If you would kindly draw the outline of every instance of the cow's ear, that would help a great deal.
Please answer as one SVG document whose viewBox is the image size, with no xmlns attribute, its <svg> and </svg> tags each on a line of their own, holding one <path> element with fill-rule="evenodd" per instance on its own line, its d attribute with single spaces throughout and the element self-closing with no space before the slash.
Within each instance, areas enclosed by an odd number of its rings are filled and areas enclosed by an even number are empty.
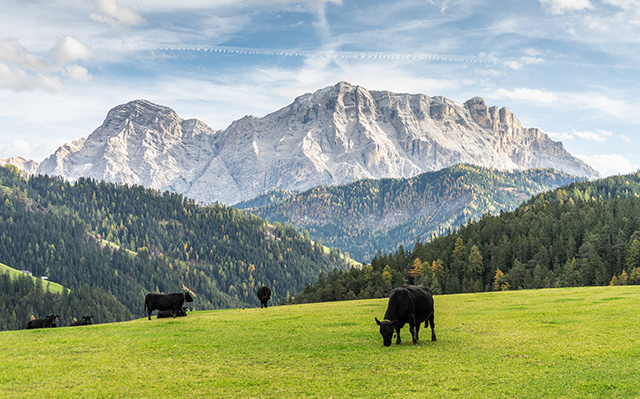
<svg viewBox="0 0 640 399">
<path fill-rule="evenodd" d="M 376 316 L 375 320 L 378 326 L 379 325 L 382 323 L 377 319 L 377 318 Z"/>
</svg>

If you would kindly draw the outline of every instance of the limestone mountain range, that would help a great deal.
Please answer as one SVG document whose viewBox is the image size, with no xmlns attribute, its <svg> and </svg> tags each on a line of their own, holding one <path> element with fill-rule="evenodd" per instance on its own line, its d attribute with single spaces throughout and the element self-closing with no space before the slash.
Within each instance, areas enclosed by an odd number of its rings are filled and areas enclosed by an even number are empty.
<svg viewBox="0 0 640 399">
<path fill-rule="evenodd" d="M 38 166 L 36 173 L 62 176 L 73 181 L 82 176 L 118 183 L 136 184 L 161 190 L 171 190 L 205 203 L 218 202 L 231 205 L 274 189 L 301 191 L 317 186 L 344 184 L 365 178 L 407 178 L 460 163 L 468 163 L 498 169 L 554 168 L 567 173 L 590 178 L 600 177 L 596 171 L 567 152 L 561 142 L 555 142 L 537 128 L 525 128 L 508 108 L 488 107 L 482 98 L 475 97 L 462 104 L 443 97 L 432 97 L 422 94 L 404 94 L 385 91 L 369 91 L 362 87 L 342 82 L 301 96 L 289 105 L 263 117 L 247 116 L 234 122 L 224 130 L 215 130 L 197 119 L 182 120 L 172 109 L 143 100 L 132 101 L 109 110 L 103 124 L 87 137 L 65 144 Z"/>
</svg>

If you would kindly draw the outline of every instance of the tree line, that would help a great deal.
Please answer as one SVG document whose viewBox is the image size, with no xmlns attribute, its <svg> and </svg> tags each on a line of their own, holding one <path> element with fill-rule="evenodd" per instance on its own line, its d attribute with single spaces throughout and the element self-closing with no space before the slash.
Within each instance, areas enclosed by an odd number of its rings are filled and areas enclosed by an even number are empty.
<svg viewBox="0 0 640 399">
<path fill-rule="evenodd" d="M 61 294 L 49 292 L 46 285 L 47 283 L 40 279 L 33 279 L 25 274 L 14 278 L 10 277 L 9 273 L 0 273 L 0 330 L 11 330 L 22 329 L 31 317 L 41 318 L 51 314 L 59 314 L 59 326 L 69 326 L 74 319 L 80 320 L 84 316 L 93 316 L 94 323 L 100 323 L 130 320 L 132 316 L 128 309 L 123 305 L 112 295 L 100 288 L 83 285 L 71 291 L 66 290 Z"/>
<path fill-rule="evenodd" d="M 366 179 L 340 186 L 319 186 L 299 194 L 276 192 L 266 195 L 259 200 L 238 205 L 261 217 L 271 221 L 290 224 L 308 230 L 311 236 L 321 240 L 327 245 L 348 252 L 350 256 L 359 261 L 368 261 L 380 250 L 385 252 L 399 249 L 399 245 L 412 246 L 418 236 L 425 241 L 434 234 L 443 235 L 450 229 L 463 225 L 468 219 L 477 219 L 486 213 L 514 209 L 524 200 L 536 194 L 572 183 L 580 178 L 551 169 L 533 169 L 522 171 L 504 171 L 467 164 L 459 164 L 441 170 L 422 174 L 412 178 L 396 179 Z M 267 197 L 277 203 L 265 204 Z"/>
<path fill-rule="evenodd" d="M 108 183 L 82 178 L 73 183 L 60 178 L 45 176 L 25 177 L 14 167 L 1 167 L 0 172 L 0 261 L 16 269 L 29 270 L 39 276 L 46 276 L 74 291 L 85 285 L 102 289 L 113 296 L 135 316 L 142 316 L 144 295 L 149 292 L 177 292 L 188 290 L 195 294 L 194 306 L 199 309 L 258 306 L 255 290 L 262 285 L 271 286 L 274 301 L 289 296 L 303 288 L 305 283 L 314 280 L 318 272 L 347 267 L 341 253 L 334 250 L 326 254 L 320 243 L 314 243 L 294 228 L 279 224 L 269 225 L 259 218 L 243 211 L 217 204 L 203 205 L 175 193 L 161 192 L 140 187 Z"/>
<path fill-rule="evenodd" d="M 381 297 L 387 296 L 392 288 L 408 283 L 425 284 L 438 294 L 503 290 L 618 284 L 640 284 L 640 173 L 621 176 L 615 176 L 591 182 L 578 182 L 534 196 L 513 211 L 492 215 L 488 214 L 440 237 L 433 236 L 426 244 L 417 239 L 412 250 L 408 251 L 403 248 L 391 253 L 378 253 L 367 266 L 346 271 L 338 270 L 320 274 L 315 285 L 309 284 L 289 302 L 295 303 Z"/>
</svg>

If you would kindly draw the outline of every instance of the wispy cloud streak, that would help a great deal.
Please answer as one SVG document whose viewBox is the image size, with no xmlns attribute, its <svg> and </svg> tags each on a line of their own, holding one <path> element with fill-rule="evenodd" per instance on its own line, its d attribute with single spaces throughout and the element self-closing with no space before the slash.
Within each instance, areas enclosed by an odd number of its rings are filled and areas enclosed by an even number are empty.
<svg viewBox="0 0 640 399">
<path fill-rule="evenodd" d="M 319 56 L 332 57 L 339 59 L 395 60 L 413 62 L 434 62 L 476 64 L 502 65 L 513 69 L 513 63 L 529 65 L 545 66 L 570 66 L 584 68 L 640 69 L 640 65 L 632 63 L 598 64 L 567 61 L 547 60 L 539 58 L 535 62 L 523 62 L 523 58 L 503 58 L 492 55 L 467 55 L 463 56 L 447 54 L 382 52 L 374 51 L 348 51 L 315 49 L 311 50 L 303 49 L 284 49 L 225 46 L 187 45 L 182 44 L 178 45 L 138 46 L 132 46 L 128 49 L 135 51 L 185 51 L 219 53 L 246 55 L 297 57 L 315 57 Z"/>
</svg>

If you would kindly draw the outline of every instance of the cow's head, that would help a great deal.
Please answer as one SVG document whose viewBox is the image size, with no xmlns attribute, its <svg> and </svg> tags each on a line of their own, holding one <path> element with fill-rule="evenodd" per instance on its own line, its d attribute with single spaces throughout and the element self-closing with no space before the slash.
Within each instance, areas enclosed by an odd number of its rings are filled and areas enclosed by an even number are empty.
<svg viewBox="0 0 640 399">
<path fill-rule="evenodd" d="M 49 322 L 50 327 L 57 327 L 56 320 L 56 318 L 59 318 L 59 315 L 50 315 L 46 316 L 46 318 Z"/>
<path fill-rule="evenodd" d="M 190 293 L 186 292 L 184 294 L 184 301 L 189 302 L 193 302 L 193 298 L 191 297 Z"/>
<path fill-rule="evenodd" d="M 91 320 L 93 316 L 83 316 L 84 322 L 85 323 L 89 325 L 93 324 L 92 323 L 92 320 Z"/>
<path fill-rule="evenodd" d="M 391 321 L 387 320 L 379 321 L 376 317 L 375 319 L 380 328 L 380 333 L 383 338 L 383 342 L 384 346 L 390 346 L 395 330 L 394 328 L 397 323 L 397 320 Z"/>
</svg>

